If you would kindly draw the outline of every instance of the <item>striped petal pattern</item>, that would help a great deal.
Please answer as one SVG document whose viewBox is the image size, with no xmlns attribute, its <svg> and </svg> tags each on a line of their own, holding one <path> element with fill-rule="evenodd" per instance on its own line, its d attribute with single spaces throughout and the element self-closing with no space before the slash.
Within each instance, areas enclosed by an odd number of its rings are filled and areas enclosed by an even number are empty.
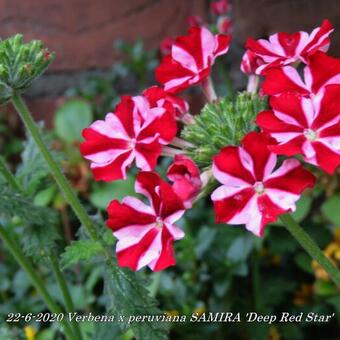
<svg viewBox="0 0 340 340">
<path fill-rule="evenodd" d="M 164 57 L 161 63 L 155 72 L 157 80 L 164 86 L 164 90 L 176 93 L 192 85 L 200 83 L 210 75 L 211 68 L 217 57 L 224 54 L 228 51 L 231 38 L 229 35 L 218 34 L 214 36 L 209 30 L 203 27 L 191 27 L 189 31 L 188 35 L 178 37 L 172 47 L 171 54 Z"/>
<path fill-rule="evenodd" d="M 163 107 L 151 107 L 147 99 L 141 96 L 135 97 L 123 96 L 121 101 L 116 107 L 114 113 L 108 113 L 104 120 L 95 121 L 90 127 L 83 130 L 83 136 L 85 140 L 80 147 L 80 151 L 85 158 L 91 161 L 91 169 L 96 180 L 111 181 L 126 178 L 126 172 L 128 167 L 135 161 L 138 168 L 148 171 L 153 169 L 156 165 L 157 160 L 161 153 L 162 145 L 166 145 L 175 137 L 177 130 L 175 118 L 172 112 Z"/>
<path fill-rule="evenodd" d="M 315 29 L 309 34 L 306 32 L 301 31 L 291 34 L 284 32 L 274 34 L 270 36 L 268 40 L 262 39 L 256 40 L 249 38 L 246 43 L 246 48 L 253 52 L 264 61 L 263 65 L 258 66 L 255 73 L 260 74 L 265 74 L 269 68 L 287 65 L 300 61 L 307 63 L 307 59 L 317 51 L 327 51 L 330 43 L 329 38 L 330 33 L 333 31 L 333 27 L 328 20 L 324 20 L 321 26 Z"/>
<path fill-rule="evenodd" d="M 174 224 L 183 214 L 185 210 L 182 201 L 175 193 L 170 184 L 165 182 L 155 173 L 142 171 L 137 176 L 135 188 L 137 193 L 144 195 L 149 199 L 150 205 L 147 205 L 137 198 L 127 196 L 120 202 L 114 199 L 107 208 L 109 216 L 107 222 L 107 226 L 112 229 L 114 235 L 118 240 L 116 248 L 118 264 L 122 267 L 128 267 L 135 271 L 140 269 L 144 266 L 148 266 L 155 271 L 159 271 L 175 264 L 175 259 L 173 247 L 173 242 L 184 237 L 184 232 Z"/>
<path fill-rule="evenodd" d="M 211 198 L 214 204 L 216 223 L 245 224 L 246 228 L 257 236 L 263 237 L 265 225 L 275 221 L 280 214 L 295 210 L 295 203 L 304 189 L 314 185 L 314 176 L 302 167 L 296 159 L 285 160 L 278 169 L 274 170 L 277 160 L 277 156 L 268 150 L 267 146 L 269 141 L 267 136 L 262 133 L 251 132 L 244 137 L 241 147 L 228 146 L 222 149 L 218 155 L 213 158 L 213 175 L 222 185 L 212 193 Z"/>
<path fill-rule="evenodd" d="M 325 86 L 316 96 L 308 98 L 292 93 L 283 93 L 278 96 L 271 97 L 270 102 L 272 109 L 260 113 L 257 118 L 257 123 L 264 131 L 268 133 L 276 140 L 276 144 L 269 147 L 273 153 L 289 156 L 300 154 L 304 156 L 305 161 L 320 167 L 331 175 L 340 164 L 340 103 L 339 99 L 340 91 L 340 84 L 334 84 Z"/>
</svg>

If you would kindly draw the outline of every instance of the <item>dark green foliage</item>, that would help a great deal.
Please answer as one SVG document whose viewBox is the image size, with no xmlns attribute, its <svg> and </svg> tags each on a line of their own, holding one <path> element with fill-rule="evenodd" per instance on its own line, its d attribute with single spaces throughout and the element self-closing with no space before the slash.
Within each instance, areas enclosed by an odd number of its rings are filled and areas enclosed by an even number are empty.
<svg viewBox="0 0 340 340">
<path fill-rule="evenodd" d="M 0 214 L 9 217 L 13 217 L 17 216 L 27 225 L 34 225 L 46 226 L 55 225 L 57 221 L 57 215 L 55 211 L 44 207 L 40 207 L 34 206 L 32 200 L 23 194 L 18 192 L 15 192 L 9 188 L 3 183 L 0 187 Z"/>
<path fill-rule="evenodd" d="M 160 315 L 161 311 L 156 306 L 156 300 L 150 297 L 148 292 L 146 289 L 146 283 L 142 280 L 139 275 L 128 269 L 115 268 L 111 268 L 107 266 L 105 270 L 106 271 L 105 284 L 105 291 L 109 300 L 107 302 L 107 313 L 113 314 L 116 316 L 125 316 L 127 321 L 129 316 L 146 315 Z M 129 324 L 125 322 L 119 324 L 126 330 L 131 328 L 137 340 L 151 339 L 149 340 L 158 340 L 167 339 L 167 328 L 165 323 L 157 322 L 133 322 Z"/>
<path fill-rule="evenodd" d="M 224 146 L 231 145 L 239 145 L 241 140 L 247 133 L 256 129 L 255 120 L 257 113 L 266 108 L 266 99 L 261 99 L 258 95 L 245 92 L 238 94 L 235 100 L 228 98 L 221 98 L 218 102 L 206 104 L 199 115 L 195 116 L 195 120 L 193 124 L 188 125 L 183 129 L 182 138 L 192 143 L 196 146 L 187 152 L 200 166 L 205 167 L 211 165 L 212 160 L 212 156 L 216 155 Z"/>
<path fill-rule="evenodd" d="M 33 81 L 45 71 L 54 58 L 54 54 L 49 52 L 43 45 L 41 41 L 32 40 L 28 43 L 23 43 L 23 35 L 18 34 L 0 42 L 0 103 L 2 104 L 7 102 L 11 99 L 13 92 L 22 93 L 30 87 Z"/>
</svg>

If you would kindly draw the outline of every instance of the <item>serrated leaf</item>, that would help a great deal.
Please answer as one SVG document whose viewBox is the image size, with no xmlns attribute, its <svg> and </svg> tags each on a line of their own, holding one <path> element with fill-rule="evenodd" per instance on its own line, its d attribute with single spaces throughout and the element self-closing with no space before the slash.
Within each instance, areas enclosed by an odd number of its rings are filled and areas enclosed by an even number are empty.
<svg viewBox="0 0 340 340">
<path fill-rule="evenodd" d="M 15 192 L 9 188 L 5 185 L 0 185 L 0 214 L 8 217 L 12 217 L 16 216 L 20 218 L 28 224 L 35 225 L 49 226 L 57 224 L 58 219 L 57 213 L 51 209 L 44 207 L 38 207 L 33 204 L 31 199 L 18 192 Z"/>
<path fill-rule="evenodd" d="M 47 165 L 39 150 L 32 137 L 29 135 L 24 145 L 24 149 L 21 155 L 22 162 L 17 171 L 16 174 L 24 189 L 27 194 L 34 194 L 40 188 L 42 183 L 44 183 L 44 179 L 49 177 L 49 170 Z M 45 145 L 49 146 L 51 143 L 51 136 L 42 132 L 42 124 L 38 124 L 39 129 Z M 56 161 L 60 161 L 62 158 L 60 154 L 53 150 L 50 150 L 50 152 Z"/>
<path fill-rule="evenodd" d="M 107 312 L 116 315 L 120 315 L 129 317 L 131 315 L 162 315 L 161 311 L 156 306 L 156 301 L 148 295 L 148 291 L 144 288 L 148 285 L 141 281 L 137 273 L 132 272 L 131 270 L 115 267 L 116 268 L 106 267 L 105 290 L 109 298 L 107 305 Z M 125 323 L 120 323 L 120 326 L 124 329 L 131 328 L 137 340 L 142 340 L 146 339 L 155 340 L 162 340 L 168 339 L 167 334 L 167 327 L 165 323 L 159 322 L 133 322 L 129 324 Z"/>
<path fill-rule="evenodd" d="M 55 114 L 55 118 L 54 122 L 56 134 L 65 142 L 70 143 L 81 139 L 81 133 L 83 129 L 90 125 L 93 119 L 92 109 L 89 103 L 83 100 L 79 99 L 71 99 L 66 102 L 60 107 L 58 109 Z"/>
<path fill-rule="evenodd" d="M 95 256 L 100 252 L 102 248 L 100 243 L 96 241 L 90 240 L 79 240 L 77 241 L 73 241 L 70 245 L 65 248 L 65 252 L 61 256 L 61 264 L 63 269 L 68 267 L 81 261 L 86 261 Z"/>
</svg>

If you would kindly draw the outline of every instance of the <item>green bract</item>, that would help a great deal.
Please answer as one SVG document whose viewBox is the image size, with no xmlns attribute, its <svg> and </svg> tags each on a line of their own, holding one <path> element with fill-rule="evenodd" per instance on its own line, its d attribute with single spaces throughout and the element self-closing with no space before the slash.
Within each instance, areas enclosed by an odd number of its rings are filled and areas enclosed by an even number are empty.
<svg viewBox="0 0 340 340">
<path fill-rule="evenodd" d="M 201 167 L 207 167 L 211 165 L 213 156 L 219 152 L 224 146 L 231 145 L 239 145 L 240 142 L 247 133 L 256 129 L 255 120 L 256 114 L 267 107 L 267 102 L 266 98 L 260 98 L 259 95 L 246 92 L 242 92 L 237 95 L 235 99 L 223 98 L 216 102 L 206 104 L 201 113 L 195 117 L 194 123 L 188 125 L 183 129 L 182 136 L 183 139 L 192 143 L 194 147 L 188 150 L 188 155 Z"/>
<path fill-rule="evenodd" d="M 30 87 L 33 81 L 45 71 L 54 58 L 54 53 L 49 52 L 43 45 L 42 41 L 33 40 L 28 43 L 23 43 L 23 35 L 19 34 L 1 41 L 0 44 L 0 104 L 4 104 L 10 100 L 14 92 L 18 93 L 22 93 Z"/>
</svg>

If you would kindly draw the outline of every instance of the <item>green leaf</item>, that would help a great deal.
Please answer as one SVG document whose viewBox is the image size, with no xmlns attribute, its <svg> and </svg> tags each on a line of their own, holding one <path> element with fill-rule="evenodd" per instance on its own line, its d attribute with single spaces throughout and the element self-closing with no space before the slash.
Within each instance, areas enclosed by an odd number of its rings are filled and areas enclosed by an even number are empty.
<svg viewBox="0 0 340 340">
<path fill-rule="evenodd" d="M 37 206 L 47 206 L 52 200 L 57 190 L 56 186 L 53 186 L 53 185 L 49 187 L 40 191 L 35 195 L 34 200 L 34 204 Z"/>
<path fill-rule="evenodd" d="M 293 218 L 298 222 L 301 222 L 308 214 L 310 210 L 312 202 L 312 198 L 310 196 L 302 195 L 301 197 L 296 204 L 296 211 L 293 213 L 292 214 Z"/>
<path fill-rule="evenodd" d="M 49 178 L 49 170 L 47 165 L 38 148 L 31 135 L 29 135 L 24 145 L 24 149 L 21 155 L 22 162 L 17 171 L 16 175 L 21 183 L 27 194 L 35 194 L 38 189 L 44 184 L 44 179 Z M 42 132 L 42 124 L 38 124 L 39 129 L 43 139 L 44 143 L 49 146 L 51 143 L 51 135 Z M 62 159 L 61 154 L 51 149 L 50 151 L 54 159 L 58 162 Z"/>
<path fill-rule="evenodd" d="M 306 272 L 310 274 L 313 274 L 313 270 L 311 266 L 311 260 L 310 256 L 306 253 L 305 252 L 301 252 L 297 254 L 294 259 L 295 263 L 297 264 L 299 268 Z"/>
<path fill-rule="evenodd" d="M 107 305 L 107 312 L 116 315 L 121 315 L 126 317 L 140 315 L 159 315 L 163 313 L 155 306 L 156 301 L 148 295 L 147 284 L 141 280 L 139 275 L 128 269 L 124 269 L 117 267 L 107 267 L 105 271 L 106 272 L 105 283 L 105 291 L 108 296 Z M 129 324 L 125 322 L 119 324 L 124 330 L 131 328 L 137 340 L 142 340 L 146 339 L 155 340 L 163 340 L 167 339 L 167 325 L 161 322 L 133 322 Z"/>
<path fill-rule="evenodd" d="M 23 220 L 26 224 L 31 225 L 40 225 L 45 227 L 47 226 L 49 227 L 57 224 L 58 218 L 56 212 L 51 209 L 44 207 L 38 207 L 34 205 L 31 199 L 18 192 L 15 192 L 9 188 L 5 185 L 1 185 L 0 188 L 0 214 L 4 215 L 8 217 L 14 217 L 16 216 Z"/>
<path fill-rule="evenodd" d="M 70 143 L 81 139 L 81 133 L 84 128 L 91 124 L 93 117 L 92 110 L 90 104 L 83 100 L 79 99 L 71 99 L 63 104 L 57 111 L 56 110 L 54 124 L 56 133 L 64 142 Z"/>
<path fill-rule="evenodd" d="M 97 185 L 93 191 L 90 196 L 90 200 L 93 205 L 98 208 L 105 210 L 110 202 L 115 199 L 120 200 L 124 197 L 128 195 L 135 195 L 134 188 L 134 177 L 128 175 L 126 180 L 120 180 L 109 183 L 105 183 Z"/>
<path fill-rule="evenodd" d="M 321 208 L 322 212 L 327 219 L 333 224 L 336 226 L 340 224 L 340 194 L 336 194 L 328 199 L 322 206 Z"/>
<path fill-rule="evenodd" d="M 70 245 L 66 247 L 65 252 L 61 256 L 61 264 L 63 269 L 64 269 L 80 261 L 86 261 L 95 256 L 100 252 L 102 248 L 100 243 L 96 241 L 88 240 L 79 240 L 77 241 L 73 241 Z"/>
<path fill-rule="evenodd" d="M 234 262 L 245 261 L 253 248 L 254 247 L 253 236 L 248 234 L 239 237 L 233 242 L 228 250 L 227 255 L 228 259 Z"/>
</svg>

